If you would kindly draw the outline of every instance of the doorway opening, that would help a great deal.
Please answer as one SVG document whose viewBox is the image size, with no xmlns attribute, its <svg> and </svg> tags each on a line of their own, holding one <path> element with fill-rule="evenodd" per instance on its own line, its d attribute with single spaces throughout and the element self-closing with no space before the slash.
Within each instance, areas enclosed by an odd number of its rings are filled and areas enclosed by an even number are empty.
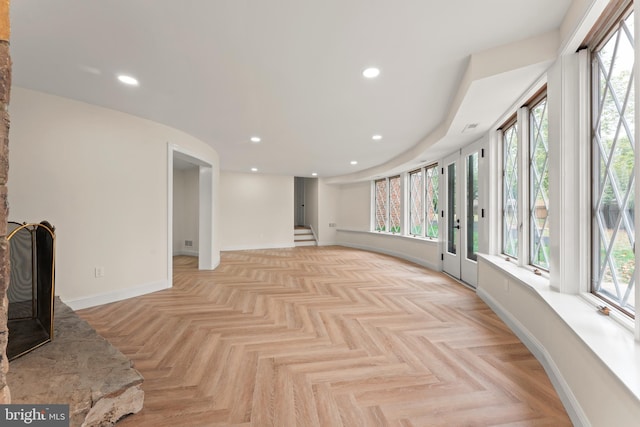
<svg viewBox="0 0 640 427">
<path fill-rule="evenodd" d="M 168 239 L 167 282 L 172 286 L 173 266 L 173 254 L 184 254 L 198 257 L 198 269 L 203 270 L 213 270 L 216 266 L 213 255 L 213 172 L 211 164 L 197 155 L 189 152 L 176 145 L 168 144 Z"/>
</svg>

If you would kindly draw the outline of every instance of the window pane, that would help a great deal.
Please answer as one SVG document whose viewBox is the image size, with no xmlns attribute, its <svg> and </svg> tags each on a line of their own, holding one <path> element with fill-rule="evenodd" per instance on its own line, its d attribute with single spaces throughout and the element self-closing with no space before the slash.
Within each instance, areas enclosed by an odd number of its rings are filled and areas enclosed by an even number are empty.
<svg viewBox="0 0 640 427">
<path fill-rule="evenodd" d="M 425 191 L 426 195 L 426 221 L 427 223 L 426 236 L 432 238 L 439 238 L 438 217 L 438 197 L 439 181 L 437 164 L 426 169 L 426 187 Z"/>
<path fill-rule="evenodd" d="M 634 171 L 635 167 L 633 66 L 634 62 L 633 17 L 632 13 L 616 24 L 616 30 L 599 50 L 593 51 L 593 141 L 593 222 L 593 266 L 592 291 L 628 312 L 635 312 L 634 283 L 635 257 L 634 252 L 635 238 L 634 215 Z"/>
<path fill-rule="evenodd" d="M 448 252 L 455 255 L 457 252 L 457 243 L 459 224 L 457 217 L 456 206 L 456 193 L 455 189 L 456 185 L 456 163 L 452 163 L 448 165 L 447 198 L 447 231 L 448 229 L 447 238 Z"/>
<path fill-rule="evenodd" d="M 549 203 L 548 160 L 548 135 L 547 100 L 544 99 L 530 110 L 530 197 L 530 263 L 545 270 L 549 270 L 549 225 L 548 221 Z"/>
<path fill-rule="evenodd" d="M 375 181 L 375 231 L 386 231 L 387 211 L 387 202 L 388 198 L 387 185 L 387 180 L 385 179 Z"/>
<path fill-rule="evenodd" d="M 389 231 L 393 233 L 400 233 L 401 229 L 401 184 L 400 175 L 389 179 L 390 193 L 390 218 Z"/>
<path fill-rule="evenodd" d="M 518 254 L 518 145 L 517 124 L 514 124 L 504 130 L 503 137 L 503 219 L 503 252 L 512 257 L 517 258 Z"/>
<path fill-rule="evenodd" d="M 467 156 L 467 204 L 466 208 L 467 220 L 467 258 L 471 260 L 477 261 L 477 255 L 479 242 L 478 237 L 478 189 L 478 154 L 477 152 Z"/>
<path fill-rule="evenodd" d="M 424 199 L 423 196 L 423 171 L 419 170 L 409 174 L 410 196 L 410 229 L 409 233 L 413 235 L 422 236 L 424 233 L 425 212 L 423 206 Z"/>
</svg>

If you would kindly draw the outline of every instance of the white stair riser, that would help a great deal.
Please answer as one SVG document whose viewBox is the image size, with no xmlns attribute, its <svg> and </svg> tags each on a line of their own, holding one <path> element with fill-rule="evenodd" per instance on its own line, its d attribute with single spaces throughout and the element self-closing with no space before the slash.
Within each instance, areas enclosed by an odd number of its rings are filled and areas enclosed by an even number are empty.
<svg viewBox="0 0 640 427">
<path fill-rule="evenodd" d="M 314 236 L 312 235 L 298 235 L 293 239 L 296 241 L 300 241 L 315 240 Z"/>
</svg>

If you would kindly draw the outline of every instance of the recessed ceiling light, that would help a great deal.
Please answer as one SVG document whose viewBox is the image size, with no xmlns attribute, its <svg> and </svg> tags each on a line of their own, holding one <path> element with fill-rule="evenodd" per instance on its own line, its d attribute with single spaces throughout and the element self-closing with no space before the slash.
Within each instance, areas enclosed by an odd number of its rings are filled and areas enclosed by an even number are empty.
<svg viewBox="0 0 640 427">
<path fill-rule="evenodd" d="M 351 161 L 350 164 L 353 165 L 357 165 L 358 163 L 358 162 L 354 160 L 355 161 Z"/>
<path fill-rule="evenodd" d="M 374 67 L 370 67 L 365 69 L 364 69 L 362 73 L 364 77 L 369 78 L 375 78 L 379 76 L 380 72 L 380 70 L 378 68 Z"/>
<path fill-rule="evenodd" d="M 138 86 L 139 84 L 138 80 L 131 76 L 122 74 L 117 76 L 117 79 L 122 83 L 132 86 Z"/>
<path fill-rule="evenodd" d="M 378 134 L 374 135 L 373 134 L 372 139 L 378 141 L 382 139 L 382 136 Z"/>
<path fill-rule="evenodd" d="M 318 176 L 318 174 L 314 172 L 315 173 L 310 174 L 315 177 L 316 176 Z"/>
<path fill-rule="evenodd" d="M 254 167 L 252 168 L 251 169 L 252 172 L 257 172 L 258 170 L 258 169 Z"/>
<path fill-rule="evenodd" d="M 250 141 L 254 143 L 258 143 L 261 142 L 261 138 L 257 136 L 252 136 L 250 139 Z"/>
</svg>

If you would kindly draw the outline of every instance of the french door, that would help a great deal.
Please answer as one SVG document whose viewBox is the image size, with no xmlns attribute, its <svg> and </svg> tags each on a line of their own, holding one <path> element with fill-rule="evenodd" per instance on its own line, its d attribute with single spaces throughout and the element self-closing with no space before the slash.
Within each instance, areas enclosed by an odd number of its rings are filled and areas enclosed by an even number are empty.
<svg viewBox="0 0 640 427">
<path fill-rule="evenodd" d="M 444 226 L 441 237 L 443 242 L 443 270 L 448 274 L 474 287 L 477 283 L 477 254 L 479 250 L 479 239 L 481 223 L 480 197 L 480 154 L 482 149 L 479 143 L 474 143 L 459 152 L 444 159 L 441 167 L 442 179 L 442 199 L 441 219 Z"/>
</svg>

